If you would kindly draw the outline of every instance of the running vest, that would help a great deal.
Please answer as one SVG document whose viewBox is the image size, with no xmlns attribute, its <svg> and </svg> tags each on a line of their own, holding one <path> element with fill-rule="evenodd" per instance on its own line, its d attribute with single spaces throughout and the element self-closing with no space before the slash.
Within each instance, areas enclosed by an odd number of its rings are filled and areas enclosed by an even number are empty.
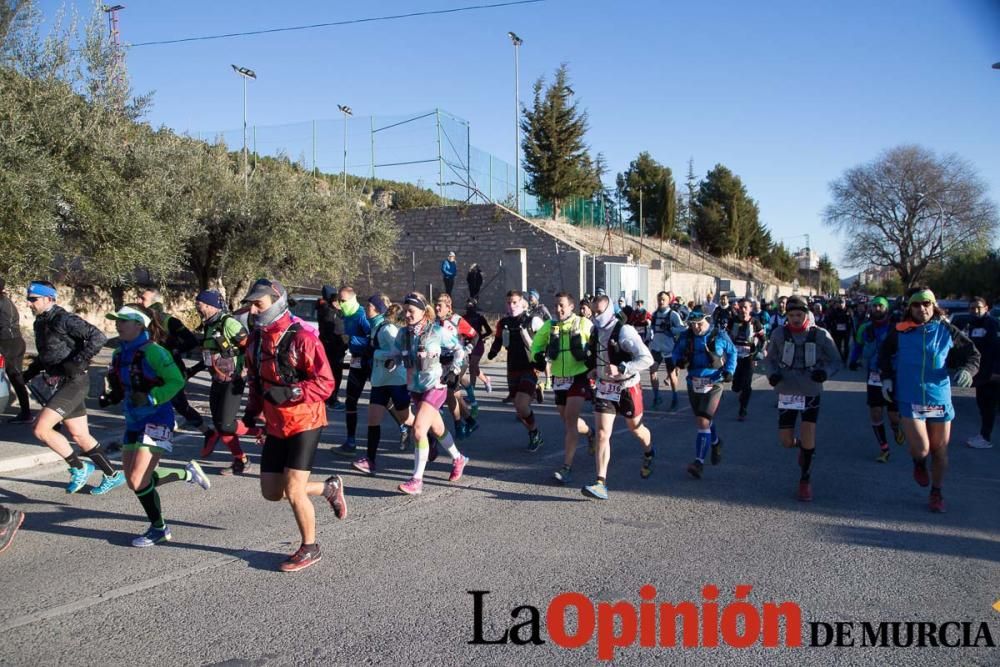
<svg viewBox="0 0 1000 667">
<path fill-rule="evenodd" d="M 784 339 L 781 357 L 779 364 L 782 368 L 792 368 L 797 350 L 800 346 L 795 341 L 789 328 L 786 324 L 783 328 Z M 806 342 L 802 344 L 804 348 L 803 359 L 804 357 L 804 369 L 811 370 L 815 367 L 817 360 L 817 351 L 816 340 L 818 327 L 810 327 L 807 334 Z"/>
<path fill-rule="evenodd" d="M 299 323 L 294 322 L 282 333 L 276 345 L 274 358 L 276 367 L 276 374 L 283 386 L 291 386 L 309 377 L 304 371 L 296 368 L 291 358 L 290 350 L 294 337 L 302 327 Z M 257 377 L 259 383 L 262 377 L 263 349 L 263 335 L 261 334 L 257 341 L 254 357 L 257 365 Z"/>
<path fill-rule="evenodd" d="M 651 325 L 654 333 L 663 335 L 673 338 L 670 325 L 672 310 L 668 308 L 663 314 L 658 310 L 653 313 Z"/>
<path fill-rule="evenodd" d="M 706 353 L 710 361 L 709 367 L 715 369 L 722 368 L 724 364 L 723 358 L 715 352 L 718 335 L 718 329 L 714 326 L 706 341 Z M 687 367 L 693 360 L 695 351 L 694 344 L 695 335 L 688 331 L 687 336 L 687 344 L 684 350 L 684 354 L 679 361 L 679 368 Z"/>
<path fill-rule="evenodd" d="M 577 361 L 585 361 L 587 356 L 582 339 L 581 325 L 582 317 L 576 316 L 573 324 L 573 328 L 570 334 L 570 346 L 569 350 L 573 357 Z M 561 351 L 561 346 L 560 342 L 562 335 L 562 328 L 557 335 L 553 335 L 552 327 L 549 331 L 549 338 L 546 350 L 546 354 L 549 360 L 555 361 Z M 620 328 L 621 323 L 617 324 Z"/>
<path fill-rule="evenodd" d="M 441 357 L 440 353 L 434 354 L 427 353 L 423 338 L 427 336 L 434 326 L 434 322 L 428 322 L 417 340 L 418 344 L 415 356 L 416 358 L 416 366 L 415 370 L 419 372 L 425 372 L 430 370 L 434 367 L 434 363 L 439 361 Z M 409 368 L 412 364 L 411 352 L 413 341 L 413 335 L 409 325 L 403 329 L 403 334 L 402 347 L 404 352 L 403 361 L 404 367 Z"/>
<path fill-rule="evenodd" d="M 128 375 L 132 391 L 148 393 L 153 387 L 164 385 L 163 379 L 158 377 L 152 378 L 147 378 L 143 370 L 143 364 L 146 348 L 154 341 L 145 341 L 134 353 L 130 363 Z M 114 355 L 107 377 L 112 395 L 119 399 L 124 396 L 125 387 L 121 380 L 121 353 Z"/>
<path fill-rule="evenodd" d="M 617 322 L 612 330 L 608 343 L 607 351 L 610 365 L 617 366 L 618 364 L 630 362 L 634 359 L 633 355 L 623 348 L 620 342 L 620 335 L 624 325 L 620 322 Z M 595 341 L 599 336 L 594 336 Z"/>
</svg>

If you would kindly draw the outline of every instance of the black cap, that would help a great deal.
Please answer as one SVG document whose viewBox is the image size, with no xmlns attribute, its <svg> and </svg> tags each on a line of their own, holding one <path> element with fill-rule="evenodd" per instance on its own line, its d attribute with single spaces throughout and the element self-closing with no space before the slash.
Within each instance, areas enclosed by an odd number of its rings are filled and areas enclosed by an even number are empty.
<svg viewBox="0 0 1000 667">
<path fill-rule="evenodd" d="M 287 292 L 283 285 L 279 282 L 266 279 L 260 279 L 254 283 L 247 294 L 241 301 L 245 303 L 259 299 L 265 296 L 269 296 L 276 300 L 282 296 L 287 296 Z"/>
<path fill-rule="evenodd" d="M 786 312 L 797 310 L 804 312 L 809 312 L 809 309 L 806 300 L 800 296 L 795 295 L 788 298 L 786 302 Z"/>
</svg>

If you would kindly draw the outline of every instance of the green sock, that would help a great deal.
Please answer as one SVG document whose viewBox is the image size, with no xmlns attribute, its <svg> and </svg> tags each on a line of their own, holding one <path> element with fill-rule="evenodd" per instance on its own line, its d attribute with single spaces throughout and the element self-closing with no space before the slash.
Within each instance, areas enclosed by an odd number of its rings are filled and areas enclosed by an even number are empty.
<svg viewBox="0 0 1000 667">
<path fill-rule="evenodd" d="M 154 471 L 152 477 L 153 484 L 158 487 L 171 482 L 180 481 L 188 481 L 192 478 L 189 471 L 185 469 L 180 469 L 157 467 Z"/>
</svg>

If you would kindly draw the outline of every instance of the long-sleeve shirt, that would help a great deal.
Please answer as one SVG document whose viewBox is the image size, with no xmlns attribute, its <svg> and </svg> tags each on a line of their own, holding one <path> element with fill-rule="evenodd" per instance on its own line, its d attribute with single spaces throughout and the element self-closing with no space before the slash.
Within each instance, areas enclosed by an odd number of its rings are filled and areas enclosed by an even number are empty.
<svg viewBox="0 0 1000 667">
<path fill-rule="evenodd" d="M 392 322 L 386 322 L 383 315 L 379 315 L 371 321 L 372 329 L 371 337 L 373 350 L 372 355 L 373 360 L 371 382 L 372 387 L 385 386 L 401 386 L 407 383 L 406 369 L 398 363 L 390 370 L 385 367 L 385 361 L 398 358 L 398 354 L 395 349 L 395 341 L 400 328 Z"/>
<path fill-rule="evenodd" d="M 442 261 L 441 268 L 442 276 L 449 278 L 454 278 L 457 274 L 457 264 L 455 261 L 447 260 Z"/>
<path fill-rule="evenodd" d="M 628 388 L 641 383 L 641 372 L 651 366 L 654 360 L 651 353 L 634 327 L 630 325 L 623 325 L 619 328 L 617 344 L 632 359 L 623 362 L 625 367 L 624 371 L 616 370 L 614 376 L 609 371 L 609 349 L 611 342 L 611 337 L 617 327 L 617 319 L 612 317 L 609 321 L 595 325 L 591 340 L 596 344 L 595 357 L 597 374 L 599 378 L 612 378 L 624 388 Z"/>
<path fill-rule="evenodd" d="M 774 389 L 781 395 L 796 395 L 814 397 L 822 394 L 823 384 L 812 380 L 811 375 L 814 370 L 824 370 L 830 378 L 841 368 L 841 357 L 828 331 L 819 327 L 808 327 L 800 332 L 794 332 L 787 326 L 773 328 L 768 344 L 765 360 L 765 367 L 768 376 L 779 375 L 781 379 Z M 810 331 L 815 331 L 816 361 L 812 367 L 806 367 L 806 345 L 809 341 Z M 791 364 L 785 365 L 782 360 L 787 331 L 791 336 L 791 340 L 794 344 L 794 354 Z"/>
</svg>

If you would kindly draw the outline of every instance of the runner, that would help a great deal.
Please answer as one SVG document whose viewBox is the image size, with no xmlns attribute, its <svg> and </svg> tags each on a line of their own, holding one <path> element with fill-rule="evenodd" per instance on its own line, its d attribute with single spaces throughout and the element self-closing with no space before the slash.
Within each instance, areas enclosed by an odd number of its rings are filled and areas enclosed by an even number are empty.
<svg viewBox="0 0 1000 667">
<path fill-rule="evenodd" d="M 883 410 L 887 409 L 891 428 L 897 445 L 901 445 L 906 441 L 900 427 L 900 418 L 898 406 L 894 401 L 887 401 L 883 395 L 882 382 L 878 361 L 879 349 L 889 334 L 894 324 L 888 313 L 888 300 L 881 296 L 872 299 L 871 310 L 871 319 L 863 323 L 857 332 L 849 363 L 849 370 L 857 370 L 860 364 L 859 360 L 863 358 L 865 362 L 867 397 L 870 419 L 880 452 L 876 460 L 882 463 L 887 463 L 891 454 L 884 425 Z"/>
<path fill-rule="evenodd" d="M 211 456 L 217 442 L 221 441 L 234 457 L 231 467 L 223 469 L 220 474 L 224 476 L 243 475 L 249 472 L 251 464 L 241 447 L 239 437 L 243 435 L 258 437 L 263 434 L 260 428 L 250 429 L 237 418 L 245 385 L 244 374 L 244 353 L 248 335 L 247 329 L 238 319 L 225 311 L 225 303 L 220 293 L 214 290 L 204 290 L 197 295 L 195 305 L 203 321 L 202 361 L 187 372 L 190 377 L 207 367 L 210 374 L 209 406 L 215 429 L 207 435 L 200 455 L 202 459 Z"/>
<path fill-rule="evenodd" d="M 787 303 L 788 297 L 783 296 L 779 296 L 777 302 L 777 306 L 776 310 L 773 314 L 772 320 L 772 333 L 776 328 L 784 327 L 787 323 Z"/>
<path fill-rule="evenodd" d="M 321 297 L 317 302 L 317 317 L 319 329 L 319 337 L 322 343 L 332 370 L 335 386 L 335 390 L 327 402 L 328 407 L 333 410 L 344 410 L 344 404 L 337 398 L 342 385 L 344 362 L 347 351 L 347 342 L 344 332 L 344 325 L 343 316 L 339 307 L 339 297 L 336 289 L 329 285 L 323 285 L 321 292 Z"/>
<path fill-rule="evenodd" d="M 482 381 L 488 393 L 492 393 L 492 385 L 489 377 L 480 370 L 480 362 L 485 350 L 485 339 L 494 334 L 486 319 L 478 310 L 478 302 L 474 298 L 467 301 L 467 308 L 464 318 L 476 333 L 478 338 L 469 358 L 469 372 L 466 377 L 466 383 L 465 387 L 466 395 L 470 407 L 471 415 L 474 419 L 478 417 L 478 402 L 475 395 L 475 385 L 477 381 Z"/>
<path fill-rule="evenodd" d="M 736 318 L 736 314 L 730 302 L 728 293 L 722 293 L 719 297 L 718 307 L 711 313 L 712 323 L 715 329 L 721 332 L 728 332 L 732 321 Z"/>
<path fill-rule="evenodd" d="M 159 467 L 158 463 L 164 454 L 172 454 L 175 416 L 171 398 L 184 387 L 185 379 L 169 351 L 156 341 L 168 337 L 151 312 L 140 304 L 127 304 L 114 313 L 107 314 L 107 319 L 115 321 L 119 344 L 113 355 L 107 378 L 110 391 L 100 398 L 102 406 L 123 402 L 125 429 L 123 440 L 123 465 L 128 484 L 139 500 L 150 522 L 149 530 L 132 540 L 133 547 L 148 547 L 171 540 L 173 536 L 163 517 L 158 489 L 167 483 L 184 481 L 208 491 L 211 483 L 197 462 L 192 460 L 183 468 Z"/>
<path fill-rule="evenodd" d="M 348 457 L 354 457 L 357 451 L 356 442 L 356 434 L 358 418 L 358 403 L 371 374 L 369 337 L 371 332 L 371 326 L 365 312 L 361 307 L 357 299 L 355 290 L 349 286 L 344 286 L 339 291 L 339 303 L 344 325 L 344 334 L 348 339 L 348 348 L 351 354 L 351 359 L 346 390 L 345 411 L 346 441 L 338 448 L 334 449 L 335 453 Z"/>
<path fill-rule="evenodd" d="M 400 330 L 395 341 L 396 357 L 407 371 L 407 384 L 415 409 L 415 417 L 412 428 L 415 445 L 415 464 L 412 478 L 398 486 L 399 490 L 409 495 L 416 495 L 422 492 L 422 480 L 430 455 L 430 436 L 435 437 L 439 444 L 452 458 L 452 470 L 448 481 L 455 482 L 461 478 L 469 459 L 459 451 L 451 434 L 447 431 L 439 411 L 446 401 L 449 391 L 444 379 L 445 375 L 457 373 L 465 352 L 452 328 L 443 326 L 436 321 L 434 309 L 429 307 L 424 296 L 416 291 L 405 296 L 403 304 L 405 327 Z M 450 367 L 443 367 L 442 360 L 445 356 L 451 359 Z M 391 364 L 386 368 L 391 371 L 395 368 Z"/>
<path fill-rule="evenodd" d="M 447 351 L 442 354 L 441 365 L 453 370 L 444 377 L 449 391 L 446 405 L 453 418 L 456 439 L 461 440 L 470 436 L 479 426 L 469 406 L 462 395 L 462 380 L 468 368 L 469 357 L 478 345 L 478 334 L 465 319 L 453 312 L 451 296 L 442 293 L 437 299 L 434 307 L 438 324 L 452 333 L 464 348 L 458 363 L 452 364 L 451 353 Z M 434 445 L 432 440 L 432 450 Z"/>
<path fill-rule="evenodd" d="M 825 319 L 825 326 L 831 334 L 843 362 L 847 361 L 851 346 L 852 330 L 853 320 L 850 312 L 845 309 L 844 301 L 841 297 L 833 300 L 832 306 Z"/>
<path fill-rule="evenodd" d="M 585 298 L 578 303 L 578 314 L 582 317 L 586 319 L 592 319 L 594 315 L 591 300 L 591 298 Z"/>
<path fill-rule="evenodd" d="M 973 380 L 980 417 L 980 432 L 969 438 L 966 443 L 969 448 L 986 449 L 992 448 L 991 438 L 1000 399 L 1000 379 L 997 375 L 997 364 L 1000 360 L 1000 345 L 997 321 L 989 315 L 989 304 L 981 297 L 973 297 L 969 307 L 971 316 L 963 330 L 976 346 L 981 358 L 979 369 Z"/>
<path fill-rule="evenodd" d="M 726 331 L 715 328 L 703 311 L 695 307 L 687 318 L 688 330 L 681 334 L 672 352 L 672 357 L 676 368 L 687 368 L 687 392 L 694 416 L 697 430 L 695 441 L 695 459 L 687 466 L 687 472 L 696 479 L 702 478 L 705 459 L 711 446 L 711 464 L 718 465 L 721 461 L 722 441 L 713 422 L 723 396 L 723 383 L 732 381 L 737 364 L 736 350 Z"/>
<path fill-rule="evenodd" d="M 526 427 L 529 437 L 528 452 L 536 452 L 543 443 L 531 406 L 537 386 L 537 372 L 533 365 L 531 351 L 532 337 L 530 333 L 530 318 L 527 313 L 527 304 L 522 291 L 512 290 L 506 294 L 507 315 L 497 322 L 495 336 L 488 354 L 488 359 L 493 360 L 502 348 L 506 349 L 506 364 L 508 387 L 514 397 L 513 401 L 517 418 Z"/>
<path fill-rule="evenodd" d="M 410 410 L 410 396 L 406 388 L 406 373 L 404 368 L 394 362 L 394 343 L 399 330 L 402 307 L 397 304 L 391 304 L 385 295 L 378 294 L 370 297 L 366 305 L 366 313 L 371 324 L 372 372 L 368 414 L 367 453 L 352 463 L 354 469 L 373 476 L 376 471 L 376 456 L 381 437 L 381 422 L 391 401 L 393 409 L 390 413 L 400 429 L 400 440 L 403 448 L 409 437 L 409 428 L 413 423 L 413 416 Z"/>
<path fill-rule="evenodd" d="M 157 322 L 159 328 L 163 333 L 163 340 L 155 341 L 170 352 L 175 363 L 187 381 L 187 369 L 183 361 L 184 355 L 199 348 L 200 344 L 195 334 L 188 329 L 181 320 L 165 312 L 161 296 L 158 290 L 148 287 L 140 294 L 140 303 L 143 308 L 147 309 Z M 211 429 L 205 424 L 203 417 L 189 403 L 183 386 L 171 400 L 175 412 L 184 417 L 186 426 L 196 429 L 205 437 L 214 436 Z"/>
<path fill-rule="evenodd" d="M 807 317 L 809 311 L 805 299 L 799 296 L 793 296 L 787 299 L 786 309 L 787 323 L 773 330 L 768 345 L 765 361 L 769 383 L 778 394 L 778 435 L 780 443 L 787 448 L 800 447 L 798 460 L 801 472 L 797 498 L 804 502 L 812 501 L 811 468 L 816 446 L 816 429 L 823 383 L 840 369 L 840 357 L 829 334 L 825 329 L 809 324 Z M 795 429 L 799 414 L 801 414 L 800 438 L 795 438 Z"/>
<path fill-rule="evenodd" d="M 93 495 L 101 495 L 125 484 L 125 478 L 121 471 L 116 472 L 100 444 L 89 431 L 85 401 L 90 389 L 87 370 L 91 361 L 108 339 L 95 327 L 56 304 L 57 291 L 50 282 L 33 280 L 26 291 L 29 307 L 35 316 L 34 327 L 35 342 L 38 353 L 23 375 L 26 383 L 44 372 L 46 386 L 55 391 L 35 419 L 33 435 L 63 458 L 69 466 L 70 481 L 66 488 L 66 493 L 75 493 L 85 486 L 90 475 L 99 468 L 103 474 L 102 482 L 89 492 Z M 89 461 L 82 461 L 62 434 L 55 430 L 60 421 Z"/>
<path fill-rule="evenodd" d="M 944 312 L 939 308 L 934 294 L 929 288 L 921 287 L 909 291 L 907 295 L 907 309 L 902 319 L 890 332 L 879 352 L 879 366 L 882 374 L 883 392 L 888 400 L 895 398 L 900 410 L 902 425 L 914 464 L 913 478 L 922 487 L 930 486 L 929 507 L 932 512 L 941 513 L 946 510 L 941 489 L 948 463 L 947 448 L 949 443 L 951 422 L 955 415 L 952 403 L 949 369 L 956 369 L 953 384 L 965 388 L 971 387 L 980 365 L 980 355 L 972 341 L 946 320 Z M 929 476 L 927 468 L 928 454 L 933 462 Z"/>
<path fill-rule="evenodd" d="M 347 510 L 342 479 L 336 474 L 322 483 L 309 480 L 322 429 L 327 423 L 325 402 L 333 390 L 333 376 L 321 342 L 309 329 L 293 321 L 287 305 L 287 290 L 277 281 L 261 279 L 253 285 L 243 301 L 250 304 L 255 323 L 247 344 L 247 366 L 250 391 L 243 423 L 252 428 L 262 413 L 266 422 L 266 435 L 260 460 L 262 497 L 274 503 L 288 498 L 301 536 L 301 544 L 298 550 L 278 566 L 279 571 L 290 572 L 306 568 L 322 560 L 321 551 L 316 539 L 315 513 L 310 496 L 324 496 L 339 520 L 345 518 Z"/>
<path fill-rule="evenodd" d="M 553 474 L 557 482 L 565 484 L 571 480 L 571 471 L 579 434 L 587 436 L 589 443 L 589 451 L 593 452 L 595 445 L 595 434 L 580 417 L 584 402 L 590 394 L 589 372 L 596 366 L 589 343 L 594 323 L 574 313 L 574 297 L 566 292 L 556 294 L 556 313 L 559 321 L 551 319 L 543 323 L 538 332 L 534 335 L 531 348 L 531 358 L 536 362 L 536 368 L 541 369 L 550 364 L 554 374 L 553 383 L 556 404 L 565 428 L 563 466 Z"/>
<path fill-rule="evenodd" d="M 550 321 L 552 317 L 550 312 L 545 305 L 540 302 L 540 297 L 537 291 L 532 289 L 528 291 L 528 312 L 530 319 L 532 336 L 537 335 L 544 323 Z M 543 403 L 543 390 L 552 390 L 551 362 L 547 361 L 545 367 L 542 371 L 545 379 L 537 386 L 536 393 L 536 397 L 539 403 Z M 604 290 L 598 289 L 599 294 Z"/>
<path fill-rule="evenodd" d="M 19 409 L 19 414 L 7 420 L 8 424 L 30 424 L 33 420 L 30 407 L 29 394 L 23 376 L 23 360 L 26 349 L 26 345 L 20 327 L 18 310 L 14 303 L 4 291 L 6 285 L 4 279 L 0 278 L 0 353 L 5 361 L 5 368 L 8 379 L 18 401 Z"/>
<path fill-rule="evenodd" d="M 645 308 L 643 300 L 637 300 L 635 306 L 629 315 L 627 323 L 635 329 L 644 345 L 650 340 L 650 334 L 649 330 L 651 321 L 651 315 Z"/>
<path fill-rule="evenodd" d="M 677 392 L 678 376 L 672 355 L 676 340 L 686 329 L 675 302 L 670 302 L 670 293 L 662 291 L 657 294 L 657 310 L 652 314 L 650 331 L 651 337 L 649 348 L 652 354 L 653 362 L 649 370 L 653 396 L 653 406 L 657 407 L 662 403 L 658 373 L 660 364 L 664 364 L 672 396 L 669 410 L 674 411 L 678 409 L 678 396 Z"/>
<path fill-rule="evenodd" d="M 653 363 L 653 358 L 637 330 L 630 325 L 623 325 L 615 317 L 607 295 L 595 299 L 594 329 L 590 338 L 591 353 L 596 362 L 597 385 L 594 400 L 594 412 L 597 442 L 595 460 L 597 478 L 595 483 L 582 488 L 583 495 L 602 500 L 608 500 L 607 473 L 610 457 L 610 440 L 616 416 L 622 416 L 629 430 L 639 441 L 643 449 L 643 461 L 639 476 L 646 480 L 652 473 L 654 452 L 649 429 L 642 424 L 643 408 L 641 381 L 641 372 Z"/>
<path fill-rule="evenodd" d="M 738 421 L 744 421 L 747 416 L 747 409 L 751 396 L 755 362 L 766 343 L 764 327 L 756 318 L 752 317 L 752 301 L 745 297 L 738 300 L 735 311 L 735 318 L 730 325 L 729 335 L 735 346 L 738 360 L 733 378 L 732 390 L 739 393 L 739 406 Z"/>
</svg>

